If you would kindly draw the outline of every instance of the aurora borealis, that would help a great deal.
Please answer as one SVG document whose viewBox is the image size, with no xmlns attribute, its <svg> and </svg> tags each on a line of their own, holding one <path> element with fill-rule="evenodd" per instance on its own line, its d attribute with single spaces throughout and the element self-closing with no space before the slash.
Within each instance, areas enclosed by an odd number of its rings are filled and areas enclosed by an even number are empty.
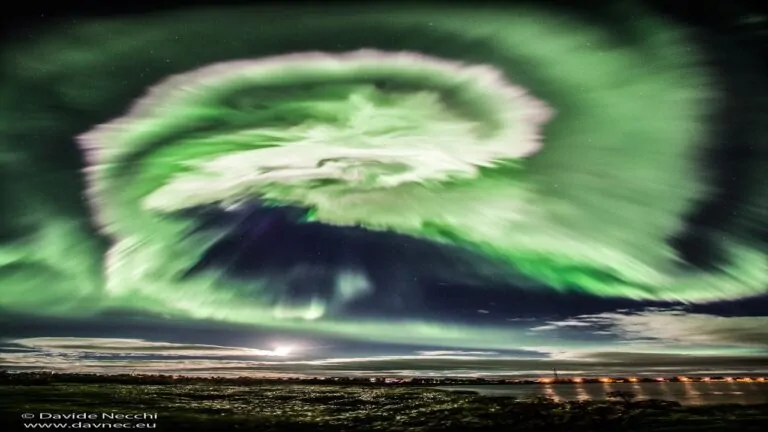
<svg viewBox="0 0 768 432">
<path fill-rule="evenodd" d="M 146 346 L 149 354 L 187 344 L 197 356 L 247 356 L 242 338 L 225 342 L 190 336 L 206 326 L 266 341 L 297 340 L 298 346 L 355 346 L 330 357 L 368 358 L 373 352 L 397 357 L 409 352 L 506 353 L 506 362 L 548 360 L 585 362 L 595 353 L 669 361 L 676 356 L 703 356 L 733 359 L 722 364 L 754 365 L 768 358 L 765 309 L 768 287 L 768 73 L 755 41 L 765 37 L 761 19 L 723 33 L 651 4 L 630 1 L 598 9 L 528 1 L 474 8 L 451 6 L 291 8 L 223 6 L 57 19 L 25 28 L 0 47 L 0 307 L 8 328 L 5 341 L 18 348 L 71 351 L 70 344 L 100 347 L 113 355 L 115 346 Z M 17 324 L 35 319 L 81 329 L 63 334 L 51 327 L 30 333 Z M 126 324 L 100 331 L 109 320 Z M 695 335 L 707 322 L 709 338 Z M 0 363 L 16 364 L 9 353 Z"/>
</svg>

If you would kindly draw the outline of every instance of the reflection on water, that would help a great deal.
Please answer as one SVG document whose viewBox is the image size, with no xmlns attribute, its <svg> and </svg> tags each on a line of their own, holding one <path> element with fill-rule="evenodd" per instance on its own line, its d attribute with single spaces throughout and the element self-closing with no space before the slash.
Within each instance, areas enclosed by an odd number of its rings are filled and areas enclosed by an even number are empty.
<svg viewBox="0 0 768 432">
<path fill-rule="evenodd" d="M 676 399 L 672 399 L 672 395 L 669 387 L 668 382 L 664 381 L 657 384 L 659 387 L 658 391 L 655 396 L 647 396 L 648 398 L 652 398 L 668 400 L 675 400 L 681 403 L 683 402 Z M 683 390 L 682 394 L 685 395 L 684 388 L 683 386 Z M 681 384 L 680 382 L 676 384 Z M 682 386 L 677 386 L 680 387 Z"/>
<path fill-rule="evenodd" d="M 521 398 L 543 395 L 559 400 L 605 399 L 605 393 L 613 391 L 628 391 L 637 394 L 639 399 L 659 399 L 675 401 L 685 405 L 734 404 L 757 404 L 768 403 L 768 383 L 699 382 L 669 383 L 604 383 L 562 384 L 510 385 L 463 385 L 439 387 L 448 390 L 472 390 L 488 396 L 515 396 Z"/>
<path fill-rule="evenodd" d="M 648 399 L 651 397 L 648 397 L 644 391 L 644 390 L 643 386 L 638 383 L 632 383 L 631 386 L 630 391 L 638 396 L 639 399 Z"/>
<path fill-rule="evenodd" d="M 543 395 L 549 397 L 553 398 L 557 398 L 559 396 L 558 395 L 555 389 L 553 387 L 555 386 L 550 385 L 546 385 L 543 390 Z"/>
<path fill-rule="evenodd" d="M 590 399 L 589 395 L 584 388 L 584 384 L 578 384 L 575 389 L 575 393 L 576 397 L 575 399 L 581 401 Z"/>
</svg>

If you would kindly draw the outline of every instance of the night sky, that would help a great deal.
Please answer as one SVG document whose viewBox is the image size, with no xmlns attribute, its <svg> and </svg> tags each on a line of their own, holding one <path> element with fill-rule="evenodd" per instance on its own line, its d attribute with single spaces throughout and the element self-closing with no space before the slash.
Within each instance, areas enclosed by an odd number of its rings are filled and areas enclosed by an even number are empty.
<svg viewBox="0 0 768 432">
<path fill-rule="evenodd" d="M 413 6 L 192 6 L 35 8 L 3 19 L 6 35 L 0 44 L 0 369 L 241 375 L 341 375 L 537 376 L 557 368 L 562 374 L 768 374 L 768 13 L 745 1 L 693 7 L 692 2 L 568 2 L 542 1 L 483 4 L 473 8 L 436 3 Z"/>
</svg>

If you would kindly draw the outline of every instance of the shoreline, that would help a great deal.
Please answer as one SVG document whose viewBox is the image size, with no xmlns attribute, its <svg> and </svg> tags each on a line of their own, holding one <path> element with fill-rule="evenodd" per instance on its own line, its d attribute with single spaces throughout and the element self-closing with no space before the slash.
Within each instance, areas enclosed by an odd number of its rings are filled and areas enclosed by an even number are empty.
<svg viewBox="0 0 768 432">
<path fill-rule="evenodd" d="M 665 387 L 657 387 L 626 383 L 598 385 L 588 384 L 574 388 L 570 386 L 562 386 L 558 389 L 551 384 L 542 384 L 525 388 L 514 385 L 505 386 L 493 385 L 453 385 L 433 387 L 434 389 L 456 394 L 475 395 L 481 397 L 514 399 L 522 402 L 546 398 L 558 403 L 572 403 L 588 401 L 599 401 L 612 402 L 618 400 L 631 401 L 636 404 L 658 404 L 663 402 L 674 403 L 687 407 L 717 406 L 722 405 L 757 406 L 768 404 L 768 387 L 746 386 L 725 383 L 670 383 Z"/>
</svg>

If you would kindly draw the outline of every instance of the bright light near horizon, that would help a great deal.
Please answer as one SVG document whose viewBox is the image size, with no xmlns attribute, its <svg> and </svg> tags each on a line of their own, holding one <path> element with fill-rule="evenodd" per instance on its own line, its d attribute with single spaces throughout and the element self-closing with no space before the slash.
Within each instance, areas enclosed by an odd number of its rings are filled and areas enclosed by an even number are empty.
<svg viewBox="0 0 768 432">
<path fill-rule="evenodd" d="M 290 354 L 293 350 L 293 348 L 289 346 L 277 346 L 273 351 L 273 353 L 277 356 L 286 356 Z"/>
</svg>

